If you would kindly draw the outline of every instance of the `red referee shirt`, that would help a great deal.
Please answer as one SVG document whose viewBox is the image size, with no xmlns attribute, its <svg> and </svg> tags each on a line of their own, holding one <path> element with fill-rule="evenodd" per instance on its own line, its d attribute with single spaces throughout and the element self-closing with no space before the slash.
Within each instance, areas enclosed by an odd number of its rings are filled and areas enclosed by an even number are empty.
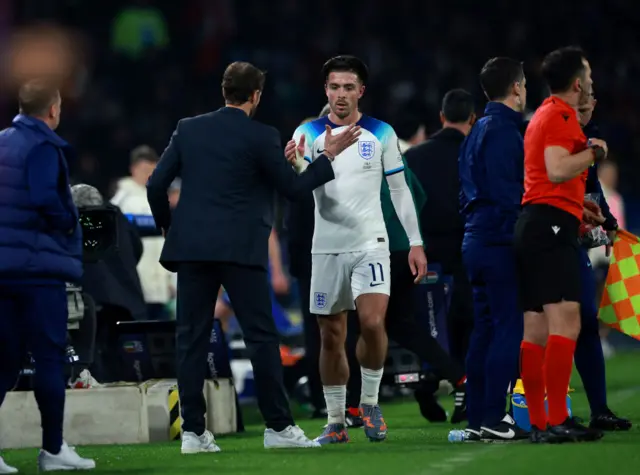
<svg viewBox="0 0 640 475">
<path fill-rule="evenodd" d="M 562 183 L 552 183 L 548 177 L 544 156 L 544 150 L 551 146 L 558 146 L 568 150 L 571 155 L 578 153 L 587 148 L 587 140 L 578 121 L 577 111 L 564 101 L 552 95 L 544 101 L 534 114 L 526 130 L 524 142 L 525 157 L 524 161 L 525 171 L 523 205 L 530 204 L 547 204 L 563 210 L 582 220 L 584 198 L 588 168 L 578 177 Z"/>
</svg>

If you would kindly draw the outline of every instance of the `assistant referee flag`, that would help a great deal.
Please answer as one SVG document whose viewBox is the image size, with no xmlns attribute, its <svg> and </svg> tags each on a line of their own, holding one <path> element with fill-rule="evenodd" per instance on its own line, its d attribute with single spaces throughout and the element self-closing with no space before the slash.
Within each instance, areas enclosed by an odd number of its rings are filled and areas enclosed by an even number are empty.
<svg viewBox="0 0 640 475">
<path fill-rule="evenodd" d="M 619 230 L 613 245 L 613 249 L 610 258 L 610 266 L 600 306 L 599 317 L 604 324 L 640 341 L 640 238 L 626 231 Z"/>
</svg>

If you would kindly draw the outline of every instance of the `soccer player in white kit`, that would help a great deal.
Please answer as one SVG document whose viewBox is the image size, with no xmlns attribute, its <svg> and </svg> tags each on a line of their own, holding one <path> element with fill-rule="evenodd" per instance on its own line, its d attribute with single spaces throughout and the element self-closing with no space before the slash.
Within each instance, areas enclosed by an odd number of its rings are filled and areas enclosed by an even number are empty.
<svg viewBox="0 0 640 475">
<path fill-rule="evenodd" d="M 380 193 L 383 175 L 387 179 L 394 207 L 409 238 L 411 247 L 409 262 L 417 283 L 426 273 L 427 265 L 414 202 L 404 176 L 404 168 L 396 134 L 390 125 L 358 112 L 358 102 L 364 92 L 368 74 L 366 64 L 352 56 L 338 56 L 327 61 L 323 68 L 326 94 L 331 108 L 331 114 L 298 127 L 286 150 L 288 159 L 300 170 L 324 152 L 325 137 L 333 135 L 354 123 L 362 128 L 358 141 L 342 152 L 339 159 L 333 162 L 335 180 L 314 190 L 315 207 L 315 225 L 312 249 L 311 313 L 318 315 L 321 337 L 320 370 L 328 413 L 328 426 L 316 440 L 322 444 L 348 442 L 345 424 L 346 387 L 349 373 L 345 351 L 347 311 L 357 309 L 362 329 L 357 348 L 358 359 L 361 365 L 362 385 L 360 412 L 363 418 L 365 434 L 372 442 L 386 439 L 387 427 L 378 404 L 378 395 L 388 343 L 384 322 L 390 291 L 390 271 L 388 238 L 381 208 Z"/>
</svg>

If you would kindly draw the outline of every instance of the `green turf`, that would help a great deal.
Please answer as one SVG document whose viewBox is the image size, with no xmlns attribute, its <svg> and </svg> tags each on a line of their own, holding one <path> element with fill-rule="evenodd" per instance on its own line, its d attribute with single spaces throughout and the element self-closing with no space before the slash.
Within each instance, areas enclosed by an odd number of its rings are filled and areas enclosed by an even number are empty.
<svg viewBox="0 0 640 475">
<path fill-rule="evenodd" d="M 470 443 L 464 444 L 447 443 L 448 424 L 429 424 L 420 417 L 414 402 L 408 400 L 402 403 L 386 404 L 383 408 L 389 427 L 389 439 L 378 444 L 365 441 L 361 430 L 351 430 L 352 443 L 317 449 L 266 451 L 262 448 L 262 427 L 251 425 L 245 434 L 217 437 L 223 453 L 191 456 L 180 456 L 178 443 L 132 446 L 87 447 L 78 449 L 81 454 L 97 459 L 97 473 L 150 474 L 232 474 L 237 475 L 265 473 L 312 475 L 336 472 L 354 474 L 422 475 L 467 472 L 474 475 L 578 474 L 583 475 L 597 474 L 634 475 L 640 473 L 640 431 L 635 426 L 630 432 L 609 434 L 598 443 L 556 446 L 535 446 L 527 443 L 497 444 Z M 640 422 L 640 352 L 619 355 L 607 362 L 610 406 L 621 415 Z M 36 449 L 7 451 L 4 455 L 7 462 L 18 467 L 22 473 L 36 473 Z M 576 377 L 573 408 L 576 415 L 588 417 L 587 405 L 580 383 Z M 300 419 L 299 424 L 314 437 L 321 429 L 320 422 Z"/>
</svg>

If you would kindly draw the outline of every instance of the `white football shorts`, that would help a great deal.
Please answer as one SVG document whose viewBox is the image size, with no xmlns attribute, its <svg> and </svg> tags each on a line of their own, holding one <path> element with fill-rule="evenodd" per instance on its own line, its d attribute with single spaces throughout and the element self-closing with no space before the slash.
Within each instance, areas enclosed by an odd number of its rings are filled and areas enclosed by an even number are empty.
<svg viewBox="0 0 640 475">
<path fill-rule="evenodd" d="M 355 309 L 355 300 L 361 295 L 371 293 L 390 295 L 390 258 L 388 249 L 376 249 L 372 250 L 333 254 L 312 254 L 311 292 L 310 299 L 310 313 L 320 315 L 333 315 L 341 312 Z"/>
</svg>

